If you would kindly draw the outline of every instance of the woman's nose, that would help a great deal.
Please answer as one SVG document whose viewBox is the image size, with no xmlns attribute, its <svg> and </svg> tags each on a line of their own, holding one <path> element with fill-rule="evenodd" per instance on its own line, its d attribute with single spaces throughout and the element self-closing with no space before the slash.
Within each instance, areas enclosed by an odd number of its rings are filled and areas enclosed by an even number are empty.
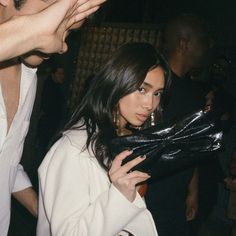
<svg viewBox="0 0 236 236">
<path fill-rule="evenodd" d="M 149 95 L 146 95 L 143 103 L 143 107 L 148 110 L 152 110 L 153 106 L 153 97 Z"/>
</svg>

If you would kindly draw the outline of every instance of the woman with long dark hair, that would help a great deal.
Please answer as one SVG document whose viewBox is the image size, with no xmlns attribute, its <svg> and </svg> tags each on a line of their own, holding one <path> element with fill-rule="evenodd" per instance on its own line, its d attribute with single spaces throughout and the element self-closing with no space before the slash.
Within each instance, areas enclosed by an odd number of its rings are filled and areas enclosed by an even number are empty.
<svg viewBox="0 0 236 236">
<path fill-rule="evenodd" d="M 146 127 L 155 121 L 156 114 L 160 108 L 166 93 L 169 82 L 169 69 L 167 64 L 160 54 L 148 43 L 130 43 L 124 45 L 114 53 L 112 57 L 92 80 L 91 85 L 64 131 L 62 136 L 52 147 L 46 156 L 39 169 L 40 192 L 39 217 L 37 232 L 39 236 L 56 235 L 89 235 L 96 236 L 131 235 L 150 236 L 157 234 L 152 217 L 138 191 L 141 182 L 145 182 L 150 176 L 146 173 L 138 171 L 130 171 L 133 167 L 144 160 L 145 156 L 138 157 L 122 166 L 122 160 L 132 153 L 132 150 L 126 150 L 119 154 L 113 159 L 109 151 L 109 141 L 117 135 L 131 134 L 133 129 Z"/>
</svg>

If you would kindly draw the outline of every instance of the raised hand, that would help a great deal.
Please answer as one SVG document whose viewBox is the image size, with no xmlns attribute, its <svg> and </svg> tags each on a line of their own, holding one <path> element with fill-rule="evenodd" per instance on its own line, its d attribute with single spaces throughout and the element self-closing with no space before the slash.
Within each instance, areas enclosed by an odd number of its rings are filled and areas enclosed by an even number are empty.
<svg viewBox="0 0 236 236">
<path fill-rule="evenodd" d="M 71 29 L 79 28 L 87 17 L 96 11 L 105 0 L 58 0 L 52 5 L 43 11 L 41 13 L 39 17 L 45 20 L 41 24 L 45 29 L 43 33 L 44 37 L 48 39 L 41 42 L 45 42 L 37 49 L 40 51 L 46 53 L 50 53 L 54 52 L 63 53 L 67 50 L 67 46 L 65 42 L 65 39 Z M 45 21 L 47 26 L 45 28 Z M 53 20 L 51 19 L 53 15 Z"/>
<path fill-rule="evenodd" d="M 67 50 L 67 46 L 65 42 L 65 39 L 71 29 L 79 28 L 87 17 L 96 11 L 105 0 L 57 0 L 46 8 L 47 4 L 45 2 L 45 8 L 40 12 L 30 15 L 16 16 L 0 25 L 0 37 L 1 41 L 0 54 L 0 61 L 7 60 L 28 53 L 33 56 L 35 50 L 46 54 L 55 53 L 63 53 Z M 35 64 L 40 64 L 40 60 L 39 62 L 35 62 Z"/>
<path fill-rule="evenodd" d="M 131 169 L 145 159 L 145 156 L 136 158 L 122 166 L 122 162 L 126 157 L 132 153 L 132 151 L 124 151 L 122 152 L 116 156 L 109 171 L 109 176 L 111 181 L 116 188 L 131 202 L 133 202 L 136 196 L 137 188 L 137 184 L 138 184 L 145 181 L 150 177 L 148 174 L 138 171 L 136 171 L 130 172 Z"/>
</svg>

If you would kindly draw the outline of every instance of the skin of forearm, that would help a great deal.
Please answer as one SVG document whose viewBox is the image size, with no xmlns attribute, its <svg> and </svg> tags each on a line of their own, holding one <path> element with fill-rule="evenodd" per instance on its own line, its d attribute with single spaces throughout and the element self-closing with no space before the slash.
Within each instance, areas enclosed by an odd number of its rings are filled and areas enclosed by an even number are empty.
<svg viewBox="0 0 236 236">
<path fill-rule="evenodd" d="M 29 17 L 25 16 L 21 16 L 14 19 L 12 19 L 0 25 L 0 37 L 1 41 L 0 52 L 0 61 L 2 61 L 10 59 L 18 56 L 33 49 L 34 49 L 35 45 L 38 40 L 36 35 L 34 30 L 35 26 L 32 22 L 28 22 L 30 21 Z"/>
<path fill-rule="evenodd" d="M 199 177 L 198 168 L 195 168 L 193 172 L 193 175 L 188 187 L 188 195 L 193 195 L 193 194 L 197 196 L 198 192 L 198 183 Z"/>
<path fill-rule="evenodd" d="M 13 197 L 23 205 L 33 216 L 37 217 L 38 213 L 38 198 L 36 192 L 32 189 L 34 188 L 30 187 L 23 190 L 16 192 L 12 193 Z"/>
</svg>

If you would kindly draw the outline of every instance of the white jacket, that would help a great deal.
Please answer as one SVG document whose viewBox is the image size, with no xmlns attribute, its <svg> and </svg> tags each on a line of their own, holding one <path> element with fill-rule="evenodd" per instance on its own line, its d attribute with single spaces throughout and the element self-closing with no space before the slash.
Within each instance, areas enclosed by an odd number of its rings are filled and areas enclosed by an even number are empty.
<svg viewBox="0 0 236 236">
<path fill-rule="evenodd" d="M 24 140 L 28 130 L 30 118 L 35 98 L 37 81 L 36 73 L 36 69 L 31 69 L 27 67 L 22 64 L 21 68 L 22 72 L 21 72 L 20 95 L 18 108 L 11 125 L 11 126 L 7 134 L 7 117 L 5 105 L 0 85 L 0 236 L 6 236 L 8 231 L 10 216 L 11 193 L 19 191 L 31 186 L 30 180 L 19 163 L 20 162 L 23 149 Z"/>
<path fill-rule="evenodd" d="M 62 138 L 52 147 L 39 168 L 39 216 L 37 228 L 37 236 L 44 236 L 54 235 L 59 236 L 102 236 L 127 235 L 122 229 L 126 230 L 137 236 L 157 236 L 157 234 L 152 217 L 145 204 L 142 198 L 138 195 L 133 203 L 129 202 L 110 182 L 106 172 L 100 166 L 95 158 L 86 150 L 82 152 L 87 136 L 85 131 L 74 130 L 66 132 Z"/>
</svg>

